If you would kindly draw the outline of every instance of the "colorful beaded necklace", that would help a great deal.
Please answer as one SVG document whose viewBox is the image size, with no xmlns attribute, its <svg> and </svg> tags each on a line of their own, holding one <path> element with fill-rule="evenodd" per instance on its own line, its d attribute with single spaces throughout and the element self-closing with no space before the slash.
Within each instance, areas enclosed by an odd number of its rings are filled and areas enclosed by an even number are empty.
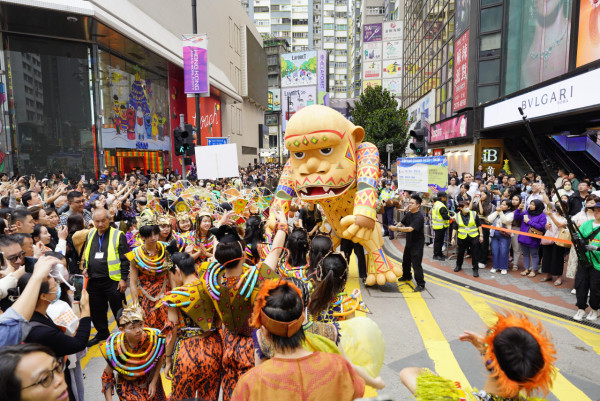
<svg viewBox="0 0 600 401">
<path fill-rule="evenodd" d="M 160 330 L 152 328 L 143 328 L 147 336 L 149 343 L 148 347 L 139 353 L 133 353 L 128 351 L 124 332 L 114 334 L 109 337 L 105 344 L 105 350 L 107 359 L 112 368 L 122 375 L 131 378 L 138 378 L 145 375 L 154 369 L 161 357 L 165 349 L 166 342 L 166 338 L 160 335 Z"/>
<path fill-rule="evenodd" d="M 135 256 L 135 260 L 138 266 L 146 273 L 152 275 L 159 275 L 167 272 L 170 268 L 170 264 L 165 262 L 167 259 L 167 253 L 164 244 L 161 242 L 157 242 L 157 255 L 152 257 L 147 255 L 142 246 L 136 247 L 133 251 Z"/>
<path fill-rule="evenodd" d="M 241 288 L 239 295 L 243 297 L 247 300 L 250 299 L 257 282 L 260 271 L 260 267 L 258 265 L 250 266 L 244 263 L 245 271 L 240 276 L 234 288 L 237 292 Z M 215 262 L 210 264 L 205 273 L 204 278 L 207 284 L 208 290 L 211 297 L 219 302 L 222 293 L 220 291 L 221 287 L 219 275 L 226 269 L 221 265 Z"/>
</svg>

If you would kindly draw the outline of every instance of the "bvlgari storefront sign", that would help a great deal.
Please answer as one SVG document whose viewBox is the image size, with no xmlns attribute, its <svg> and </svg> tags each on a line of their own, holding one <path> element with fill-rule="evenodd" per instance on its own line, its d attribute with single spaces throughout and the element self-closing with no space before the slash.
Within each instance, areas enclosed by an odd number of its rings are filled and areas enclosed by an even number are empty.
<svg viewBox="0 0 600 401">
<path fill-rule="evenodd" d="M 600 69 L 591 71 L 542 88 L 511 98 L 484 108 L 484 116 L 483 129 L 523 121 L 517 108 L 521 107 L 528 118 L 532 119 L 600 105 Z"/>
</svg>

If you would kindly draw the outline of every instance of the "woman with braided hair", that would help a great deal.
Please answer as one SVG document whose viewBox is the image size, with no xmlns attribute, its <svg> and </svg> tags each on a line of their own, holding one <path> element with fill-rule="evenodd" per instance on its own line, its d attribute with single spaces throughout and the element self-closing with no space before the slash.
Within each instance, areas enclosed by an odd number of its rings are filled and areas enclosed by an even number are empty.
<svg viewBox="0 0 600 401">
<path fill-rule="evenodd" d="M 268 280 L 263 285 L 256 299 L 252 320 L 252 326 L 260 330 L 273 343 L 274 356 L 241 377 L 232 396 L 232 400 L 257 400 L 268 401 L 285 399 L 290 401 L 301 400 L 349 400 L 359 398 L 364 394 L 365 383 L 356 373 L 349 362 L 340 355 L 329 353 L 308 351 L 301 346 L 306 337 L 303 328 L 305 317 L 301 291 L 294 285 L 284 280 Z"/>
<path fill-rule="evenodd" d="M 459 340 L 471 342 L 481 354 L 489 375 L 481 391 L 472 393 L 469 389 L 462 389 L 459 383 L 437 376 L 429 370 L 415 367 L 404 368 L 399 374 L 401 381 L 416 397 L 417 401 L 431 401 L 443 399 L 467 399 L 477 401 L 542 400 L 531 395 L 535 392 L 540 392 L 546 395 L 550 390 L 556 370 L 553 364 L 556 358 L 556 350 L 541 323 L 532 321 L 523 314 L 508 312 L 497 313 L 498 322 L 489 328 L 485 336 L 468 331 L 459 336 Z"/>
<path fill-rule="evenodd" d="M 306 230 L 300 227 L 295 227 L 290 234 L 287 239 L 285 247 L 287 251 L 287 257 L 279 263 L 278 270 L 280 276 L 284 278 L 289 277 L 294 277 L 302 280 L 308 282 L 307 269 L 309 264 L 307 259 L 310 242 L 308 234 Z"/>
<path fill-rule="evenodd" d="M 265 223 L 262 219 L 260 215 L 252 214 L 247 219 L 244 233 L 245 251 L 246 257 L 250 260 L 252 264 L 256 264 L 260 261 L 265 259 L 266 255 L 270 252 L 270 245 L 271 239 L 264 232 Z"/>
</svg>

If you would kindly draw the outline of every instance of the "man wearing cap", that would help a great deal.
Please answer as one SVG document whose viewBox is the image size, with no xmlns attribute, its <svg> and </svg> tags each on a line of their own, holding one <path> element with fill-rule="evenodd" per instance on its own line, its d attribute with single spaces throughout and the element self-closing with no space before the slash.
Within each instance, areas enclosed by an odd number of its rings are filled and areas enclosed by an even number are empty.
<svg viewBox="0 0 600 401">
<path fill-rule="evenodd" d="M 443 245 L 446 232 L 449 226 L 449 215 L 447 207 L 447 196 L 446 192 L 439 192 L 437 195 L 437 199 L 432 210 L 432 227 L 434 231 L 433 252 L 433 259 L 443 261 L 446 259 L 442 252 Z"/>
<path fill-rule="evenodd" d="M 385 188 L 382 189 L 380 195 L 380 201 L 384 206 L 384 210 L 382 215 L 382 219 L 384 230 L 383 236 L 389 236 L 390 239 L 394 239 L 394 232 L 389 230 L 388 226 L 394 225 L 394 217 L 393 215 L 395 207 L 394 207 L 392 199 L 394 196 L 394 192 L 391 187 L 392 185 L 391 179 L 385 182 Z"/>
</svg>

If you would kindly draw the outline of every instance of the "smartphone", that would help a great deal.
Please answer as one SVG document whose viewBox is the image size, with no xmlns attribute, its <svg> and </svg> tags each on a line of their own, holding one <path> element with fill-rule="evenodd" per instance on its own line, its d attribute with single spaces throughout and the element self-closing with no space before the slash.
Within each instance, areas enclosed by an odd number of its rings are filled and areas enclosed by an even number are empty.
<svg viewBox="0 0 600 401">
<path fill-rule="evenodd" d="M 492 190 L 496 190 L 498 189 L 498 185 L 494 184 L 492 184 L 491 188 Z"/>
<path fill-rule="evenodd" d="M 4 252 L 0 252 L 0 266 L 4 268 L 5 267 L 6 267 Z"/>
<path fill-rule="evenodd" d="M 85 175 L 81 175 L 81 181 L 84 181 L 85 183 Z"/>
<path fill-rule="evenodd" d="M 73 275 L 73 286 L 75 287 L 74 296 L 74 301 L 78 302 L 81 300 L 82 292 L 84 288 L 84 277 L 83 275 L 75 274 L 77 275 Z"/>
</svg>

